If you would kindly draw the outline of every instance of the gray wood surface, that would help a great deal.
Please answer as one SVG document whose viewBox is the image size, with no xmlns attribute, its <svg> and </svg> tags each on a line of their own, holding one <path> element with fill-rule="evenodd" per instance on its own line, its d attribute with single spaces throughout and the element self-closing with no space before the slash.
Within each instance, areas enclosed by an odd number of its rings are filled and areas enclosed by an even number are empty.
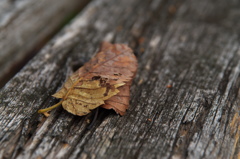
<svg viewBox="0 0 240 159">
<path fill-rule="evenodd" d="M 13 78 L 7 84 L 0 92 L 0 143 L 0 158 L 69 158 L 73 159 L 80 158 L 104 158 L 108 159 L 119 158 L 125 159 L 137 158 L 141 159 L 150 158 L 176 159 L 187 158 L 200 159 L 205 158 L 209 159 L 216 158 L 239 158 L 240 154 L 239 138 L 240 124 L 239 110 L 240 96 L 239 92 L 240 84 L 240 47 L 239 34 L 240 2 L 232 0 L 228 1 L 193 0 L 179 1 L 146 0 L 142 1 L 134 0 L 93 0 L 77 17 L 54 38 Z M 58 102 L 52 96 L 61 86 L 69 74 L 78 67 L 82 65 L 93 56 L 102 40 L 118 43 L 126 43 L 135 50 L 139 61 L 139 68 L 131 90 L 132 94 L 130 108 L 125 116 L 121 117 L 115 114 L 114 111 L 101 109 L 99 116 L 93 127 L 89 131 L 87 127 L 89 122 L 92 118 L 92 114 L 82 117 L 71 115 L 61 108 L 54 109 L 48 118 L 36 113 L 38 109 L 48 107 Z"/>
<path fill-rule="evenodd" d="M 25 64 L 48 40 L 66 23 L 86 4 L 89 0 L 47 0 L 19 0 L 15 1 L 9 0 L 2 0 L 0 3 L 0 73 L 0 88 Z"/>
</svg>

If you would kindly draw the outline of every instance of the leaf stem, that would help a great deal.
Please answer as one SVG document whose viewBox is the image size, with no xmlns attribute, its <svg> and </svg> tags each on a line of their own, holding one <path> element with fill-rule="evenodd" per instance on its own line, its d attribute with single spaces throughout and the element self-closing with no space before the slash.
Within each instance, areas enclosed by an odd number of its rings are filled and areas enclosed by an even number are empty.
<svg viewBox="0 0 240 159">
<path fill-rule="evenodd" d="M 61 105 L 63 101 L 63 100 L 54 105 L 50 107 L 43 109 L 38 110 L 38 113 L 42 113 L 47 112 Z"/>
</svg>

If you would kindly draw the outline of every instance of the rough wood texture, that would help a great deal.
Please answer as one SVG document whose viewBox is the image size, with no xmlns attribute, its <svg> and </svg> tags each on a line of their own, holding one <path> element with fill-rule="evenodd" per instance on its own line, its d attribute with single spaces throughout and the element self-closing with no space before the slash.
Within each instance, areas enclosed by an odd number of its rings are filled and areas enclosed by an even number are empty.
<svg viewBox="0 0 240 159">
<path fill-rule="evenodd" d="M 11 1 L 9 0 L 2 0 L 0 3 L 0 69 L 0 87 L 2 87 L 6 81 L 18 71 L 26 61 L 30 59 L 49 39 L 55 32 L 63 26 L 63 24 L 70 20 L 70 18 L 80 10 L 89 0 L 81 0 L 83 1 L 75 0 L 30 0 L 32 1 L 26 0 Z"/>
<path fill-rule="evenodd" d="M 196 159 L 207 158 L 236 158 L 240 157 L 239 135 L 240 125 L 239 108 L 240 96 L 239 92 L 240 84 L 240 47 L 239 35 L 240 2 L 232 0 L 215 2 L 208 0 L 165 1 L 159 0 L 145 1 L 131 0 L 95 0 L 67 27 L 56 37 L 21 70 L 0 92 L 0 129 L 0 158 L 69 158 L 73 159 L 78 158 L 137 158 L 141 159 L 150 158 L 192 158 Z M 101 109 L 100 116 L 92 129 L 86 129 L 90 116 L 81 117 L 72 115 L 60 108 L 54 110 L 48 118 L 36 113 L 38 109 L 50 106 L 58 101 L 51 96 L 60 87 L 71 70 L 89 60 L 103 40 L 115 42 L 127 43 L 136 51 L 139 61 L 139 67 L 137 76 L 133 83 L 131 105 L 126 115 L 122 117 L 118 116 L 112 111 Z"/>
</svg>

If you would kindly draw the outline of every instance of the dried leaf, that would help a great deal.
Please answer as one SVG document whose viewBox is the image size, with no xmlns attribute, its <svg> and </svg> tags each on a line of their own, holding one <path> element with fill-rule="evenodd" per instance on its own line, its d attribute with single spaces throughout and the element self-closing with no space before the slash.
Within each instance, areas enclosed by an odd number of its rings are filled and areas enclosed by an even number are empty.
<svg viewBox="0 0 240 159">
<path fill-rule="evenodd" d="M 134 78 L 137 68 L 137 60 L 131 49 L 127 46 L 123 44 L 112 44 L 107 42 L 103 42 L 101 47 L 98 53 L 88 62 L 82 67 L 73 74 L 68 79 L 61 89 L 56 93 L 53 96 L 57 98 L 62 98 L 62 100 L 57 104 L 49 108 L 43 109 L 37 112 L 42 113 L 48 111 L 62 104 L 63 108 L 72 114 L 81 116 L 88 114 L 91 110 L 96 108 L 100 106 L 107 109 L 113 109 L 121 115 L 125 115 L 124 114 L 129 105 L 130 91 L 130 86 L 133 78 Z"/>
</svg>

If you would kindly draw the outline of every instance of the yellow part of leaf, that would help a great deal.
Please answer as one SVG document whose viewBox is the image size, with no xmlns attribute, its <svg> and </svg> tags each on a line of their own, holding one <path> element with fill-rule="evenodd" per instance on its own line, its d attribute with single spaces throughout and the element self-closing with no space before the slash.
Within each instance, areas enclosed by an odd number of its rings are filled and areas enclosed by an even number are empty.
<svg viewBox="0 0 240 159">
<path fill-rule="evenodd" d="M 63 100 L 62 105 L 64 109 L 73 114 L 81 116 L 89 113 L 91 109 L 94 109 L 99 106 L 105 104 L 104 101 L 119 93 L 119 91 L 117 88 L 122 86 L 126 84 L 125 83 L 121 83 L 113 85 L 105 84 L 101 85 L 101 81 L 99 80 L 91 80 L 79 81 L 79 84 L 74 85 L 74 81 L 72 81 L 71 76 L 64 85 L 65 86 L 52 96 L 59 98 L 63 98 Z"/>
<path fill-rule="evenodd" d="M 108 86 L 95 89 L 78 88 L 73 89 L 69 95 L 69 96 L 72 95 L 79 95 L 86 98 L 93 99 L 100 98 L 104 100 L 105 100 L 109 98 L 114 95 L 115 95 L 119 92 L 116 88 L 120 87 L 120 86 L 124 85 L 124 83 L 122 84 L 117 84 L 113 86 Z"/>
<path fill-rule="evenodd" d="M 66 82 L 65 81 L 64 86 L 66 89 L 70 89 L 74 83 L 74 81 L 70 78 L 72 77 L 68 78 Z"/>
<path fill-rule="evenodd" d="M 98 80 L 80 81 L 81 85 L 78 85 L 74 86 L 71 90 L 67 90 L 70 89 L 72 85 L 70 87 L 69 83 L 73 83 L 70 78 L 69 78 L 65 84 L 64 83 L 64 87 L 59 90 L 59 91 L 52 95 L 53 97 L 60 98 L 64 98 L 66 94 L 70 91 L 69 94 L 78 94 L 84 97 L 89 98 L 101 98 L 105 93 L 109 94 L 105 91 L 108 91 L 107 88 L 108 90 L 107 86 L 101 86 L 101 84 L 99 80 Z M 113 88 L 117 88 L 121 86 L 125 85 L 125 83 L 114 84 Z"/>
<path fill-rule="evenodd" d="M 64 109 L 73 114 L 76 115 L 82 116 L 87 114 L 91 111 L 90 110 L 87 106 L 88 105 L 84 105 L 80 102 L 79 104 L 79 101 L 72 99 L 65 99 L 67 100 L 63 101 L 62 105 Z"/>
<path fill-rule="evenodd" d="M 68 78 L 68 79 L 65 83 L 64 85 L 59 91 L 52 95 L 53 97 L 60 98 L 64 98 L 65 96 L 68 92 L 68 91 L 72 91 L 70 90 L 69 89 L 79 88 L 88 89 L 96 89 L 101 88 L 100 81 L 81 81 L 74 86 L 73 86 L 76 81 L 76 79 L 72 77 L 76 75 L 75 74 Z"/>
<path fill-rule="evenodd" d="M 103 99 L 99 98 L 100 99 L 94 98 L 96 99 L 92 98 L 86 98 L 79 95 L 69 95 L 67 99 L 74 99 L 72 100 L 81 101 L 84 105 L 85 103 L 88 104 L 95 104 L 95 103 L 99 105 L 104 104 L 104 103 Z"/>
<path fill-rule="evenodd" d="M 115 87 L 116 88 L 120 87 L 126 84 L 127 83 L 119 83 L 114 85 Z"/>
<path fill-rule="evenodd" d="M 102 87 L 101 84 L 102 83 L 98 80 L 84 80 L 86 81 L 82 81 L 78 83 L 75 87 L 76 88 L 93 89 L 97 89 Z"/>
<path fill-rule="evenodd" d="M 63 89 L 62 87 L 59 91 L 52 95 L 53 97 L 58 98 L 63 98 L 67 93 L 67 89 L 63 87 Z"/>
</svg>

